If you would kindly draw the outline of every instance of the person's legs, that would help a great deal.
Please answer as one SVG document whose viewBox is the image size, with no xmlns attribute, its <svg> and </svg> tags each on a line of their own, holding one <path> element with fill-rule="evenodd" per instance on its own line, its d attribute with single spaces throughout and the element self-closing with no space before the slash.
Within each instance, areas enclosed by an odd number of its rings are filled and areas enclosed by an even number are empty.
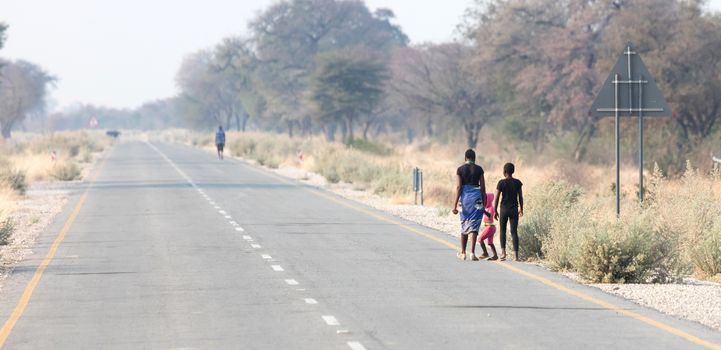
<svg viewBox="0 0 721 350">
<path fill-rule="evenodd" d="M 471 241 L 470 239 L 471 245 L 471 258 L 473 261 L 477 261 L 478 259 L 475 254 L 476 241 L 478 236 L 478 232 L 477 231 L 473 231 L 470 235 L 471 235 Z"/>
<path fill-rule="evenodd" d="M 500 213 L 499 218 L 500 232 L 501 256 L 502 259 L 505 259 L 506 255 L 506 232 L 508 220 L 509 218 L 504 210 L 501 210 Z"/>
<path fill-rule="evenodd" d="M 519 246 L 519 240 L 517 231 L 518 229 L 519 218 L 518 213 L 515 213 L 509 217 L 510 221 L 512 241 L 513 245 L 514 255 L 516 261 L 519 260 L 518 252 Z"/>
<path fill-rule="evenodd" d="M 489 246 L 493 254 L 489 259 L 490 260 L 496 260 L 498 259 L 498 255 L 496 249 L 495 250 L 495 245 L 491 243 L 489 243 Z"/>
<path fill-rule="evenodd" d="M 466 250 L 468 238 L 468 234 L 466 233 L 462 233 L 461 236 L 461 250 L 459 253 L 459 258 L 462 258 L 460 259 L 465 260 Z"/>
</svg>

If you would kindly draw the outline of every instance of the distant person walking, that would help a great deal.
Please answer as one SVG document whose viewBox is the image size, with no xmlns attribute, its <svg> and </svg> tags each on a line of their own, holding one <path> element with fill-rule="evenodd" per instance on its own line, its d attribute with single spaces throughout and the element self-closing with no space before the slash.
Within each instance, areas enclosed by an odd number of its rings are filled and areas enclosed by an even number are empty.
<svg viewBox="0 0 721 350">
<path fill-rule="evenodd" d="M 478 239 L 478 241 L 481 246 L 483 254 L 480 258 L 485 258 L 490 261 L 498 260 L 497 252 L 494 243 L 494 236 L 496 229 L 494 222 L 495 211 L 493 205 L 495 195 L 492 193 L 486 193 L 486 197 L 485 212 L 483 218 L 483 222 L 484 228 Z M 493 255 L 489 257 L 488 251 L 484 242 L 485 239 Z"/>
<path fill-rule="evenodd" d="M 461 166 L 457 169 L 457 180 L 456 193 L 452 211 L 454 215 L 459 213 L 458 206 L 460 200 L 461 207 L 460 215 L 461 227 L 461 248 L 457 255 L 460 260 L 466 260 L 466 250 L 470 234 L 471 236 L 471 260 L 477 261 L 478 259 L 475 254 L 475 248 L 479 230 L 484 214 L 484 209 L 486 204 L 484 171 L 481 166 L 475 164 L 476 154 L 472 149 L 468 149 L 465 153 L 465 164 Z"/>
<path fill-rule="evenodd" d="M 523 205 L 522 182 L 512 176 L 515 171 L 515 165 L 511 163 L 506 163 L 503 168 L 504 179 L 499 181 L 496 188 L 494 202 L 495 218 L 499 220 L 500 228 L 501 256 L 501 260 L 506 260 L 506 234 L 507 224 L 510 220 L 510 225 L 515 261 L 519 260 L 518 252 L 519 244 L 517 231 L 518 227 L 519 218 L 523 216 Z M 498 209 L 499 203 L 500 198 L 500 215 Z"/>
<path fill-rule="evenodd" d="M 221 160 L 225 159 L 224 158 L 223 154 L 225 142 L 225 133 L 222 126 L 219 126 L 215 136 L 215 143 L 217 148 L 218 158 Z"/>
</svg>

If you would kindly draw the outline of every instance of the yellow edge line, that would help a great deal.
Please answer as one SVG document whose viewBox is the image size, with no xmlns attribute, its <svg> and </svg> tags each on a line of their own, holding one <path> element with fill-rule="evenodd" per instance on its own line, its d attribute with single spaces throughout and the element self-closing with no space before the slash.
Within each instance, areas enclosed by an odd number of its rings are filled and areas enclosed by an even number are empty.
<svg viewBox="0 0 721 350">
<path fill-rule="evenodd" d="M 710 342 L 669 325 L 615 305 L 579 291 L 574 290 L 536 274 L 521 269 L 506 263 L 498 263 L 497 265 L 553 288 L 586 301 L 631 318 L 680 337 L 690 342 L 709 349 L 717 350 L 721 350 L 721 345 Z M 374 218 L 403 228 L 415 234 L 442 244 L 454 250 L 457 250 L 457 246 L 450 242 L 419 230 L 415 228 L 392 219 L 387 218 L 369 210 L 348 203 L 335 197 L 322 192 L 321 190 L 302 187 L 305 190 L 318 196 L 332 201 L 338 204 L 356 211 L 361 212 Z M 272 176 L 281 181 L 289 184 L 298 185 L 298 184 L 271 172 L 261 170 L 251 165 L 249 168 L 261 173 Z"/>
<path fill-rule="evenodd" d="M 52 261 L 60 245 L 71 228 L 73 223 L 78 215 L 98 174 L 111 154 L 108 154 L 104 159 L 89 183 L 89 187 L 83 193 L 57 236 L 51 245 L 50 249 L 41 263 L 36 270 L 32 278 L 28 283 L 24 291 L 10 316 L 6 321 L 0 331 L 0 348 L 2 348 L 14 327 L 22 315 L 26 308 L 34 291 L 46 269 Z"/>
</svg>

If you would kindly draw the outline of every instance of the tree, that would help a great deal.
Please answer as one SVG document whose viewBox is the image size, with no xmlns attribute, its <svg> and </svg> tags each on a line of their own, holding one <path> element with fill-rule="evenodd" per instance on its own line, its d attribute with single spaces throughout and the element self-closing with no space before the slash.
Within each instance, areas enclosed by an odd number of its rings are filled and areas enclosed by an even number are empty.
<svg viewBox="0 0 721 350">
<path fill-rule="evenodd" d="M 316 103 L 319 115 L 326 120 L 343 119 L 348 133 L 346 141 L 351 142 L 354 138 L 354 125 L 360 118 L 365 118 L 364 136 L 367 140 L 368 127 L 375 117 L 371 115 L 381 103 L 384 91 L 384 83 L 387 78 L 386 69 L 383 64 L 355 50 L 328 53 L 320 56 L 317 71 L 313 77 L 312 100 Z"/>
<path fill-rule="evenodd" d="M 178 100 L 178 109 L 191 124 L 200 127 L 213 127 L 217 125 L 224 125 L 226 129 L 231 129 L 231 123 L 235 120 L 237 129 L 241 127 L 239 115 L 245 112 L 241 103 L 237 78 L 231 70 L 221 70 L 215 63 L 215 57 L 211 51 L 203 50 L 186 57 L 176 77 L 177 83 L 181 91 Z"/>
<path fill-rule="evenodd" d="M 310 76 L 315 70 L 316 56 L 321 53 L 347 48 L 361 47 L 380 55 L 387 55 L 393 47 L 406 45 L 408 40 L 399 27 L 391 23 L 394 16 L 390 10 L 379 10 L 372 14 L 362 1 L 352 0 L 292 0 L 278 2 L 259 15 L 250 25 L 260 65 L 258 71 L 262 85 L 260 89 L 267 98 L 270 113 L 286 124 L 290 135 L 296 125 L 308 125 L 310 110 L 306 104 Z"/>
<path fill-rule="evenodd" d="M 404 56 L 405 62 L 394 70 L 394 90 L 405 97 L 410 104 L 417 105 L 420 111 L 437 114 L 451 119 L 454 125 L 460 126 L 463 130 L 467 145 L 473 147 L 477 146 L 479 133 L 485 124 L 498 114 L 495 104 L 495 98 L 492 88 L 485 79 L 487 75 L 474 69 L 470 64 L 471 48 L 459 43 L 425 45 L 404 50 L 399 53 Z"/>
<path fill-rule="evenodd" d="M 45 106 L 45 99 L 48 87 L 55 79 L 40 67 L 30 62 L 20 60 L 12 62 L 0 62 L 0 133 L 5 139 L 10 138 L 13 127 L 21 122 L 31 113 L 43 113 Z"/>
<path fill-rule="evenodd" d="M 499 87 L 511 88 L 513 93 L 507 95 L 512 109 L 525 108 L 520 113 L 526 118 L 537 120 L 527 124 L 533 128 L 546 124 L 560 131 L 571 130 L 578 135 L 575 153 L 575 159 L 582 159 L 589 141 L 595 133 L 597 123 L 586 113 L 604 76 L 599 73 L 598 68 L 601 39 L 613 17 L 619 14 L 627 1 L 611 0 L 564 0 L 551 2 L 540 0 L 497 0 L 484 3 L 481 10 L 471 14 L 474 18 L 472 27 L 468 32 L 475 45 L 478 66 L 493 66 L 499 73 Z M 530 129 L 521 132 L 542 138 L 546 131 Z"/>
</svg>

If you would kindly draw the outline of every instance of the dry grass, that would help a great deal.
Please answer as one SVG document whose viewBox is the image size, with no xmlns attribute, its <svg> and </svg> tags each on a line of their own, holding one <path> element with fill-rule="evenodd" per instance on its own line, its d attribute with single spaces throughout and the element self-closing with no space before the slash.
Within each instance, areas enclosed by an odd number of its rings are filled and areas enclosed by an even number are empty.
<svg viewBox="0 0 721 350">
<path fill-rule="evenodd" d="M 47 135 L 15 133 L 11 140 L 0 140 L 0 223 L 5 222 L 16 206 L 17 202 L 23 194 L 25 188 L 31 183 L 36 181 L 73 180 L 79 178 L 81 167 L 92 162 L 94 154 L 102 151 L 112 143 L 102 132 L 63 132 Z"/>
<path fill-rule="evenodd" d="M 574 271 L 591 282 L 667 282 L 690 273 L 702 278 L 721 279 L 721 172 L 703 174 L 690 166 L 683 178 L 667 179 L 658 172 L 644 174 L 647 180 L 647 200 L 642 207 L 638 202 L 638 174 L 635 165 L 623 165 L 621 174 L 622 216 L 618 220 L 614 214 L 614 168 L 563 161 L 541 164 L 521 158 L 515 158 L 496 145 L 488 145 L 478 151 L 478 161 L 486 170 L 487 189 L 491 192 L 502 177 L 502 167 L 505 162 L 515 162 L 517 170 L 515 176 L 523 181 L 526 198 L 526 217 L 520 221 L 521 254 L 527 258 L 540 259 L 554 269 Z M 377 142 L 359 142 L 350 146 L 327 142 L 320 138 L 292 138 L 274 134 L 228 132 L 226 146 L 233 155 L 255 160 L 268 167 L 290 166 L 322 174 L 329 182 L 350 182 L 354 188 L 368 190 L 387 197 L 396 203 L 412 203 L 411 168 L 421 167 L 424 172 L 426 202 L 445 211 L 450 209 L 455 181 L 455 170 L 463 161 L 464 146 L 421 143 L 391 147 Z M 203 147 L 212 146 L 212 136 L 184 131 L 163 136 L 167 140 L 178 141 Z M 304 154 L 304 162 L 298 159 L 299 150 Z"/>
</svg>

